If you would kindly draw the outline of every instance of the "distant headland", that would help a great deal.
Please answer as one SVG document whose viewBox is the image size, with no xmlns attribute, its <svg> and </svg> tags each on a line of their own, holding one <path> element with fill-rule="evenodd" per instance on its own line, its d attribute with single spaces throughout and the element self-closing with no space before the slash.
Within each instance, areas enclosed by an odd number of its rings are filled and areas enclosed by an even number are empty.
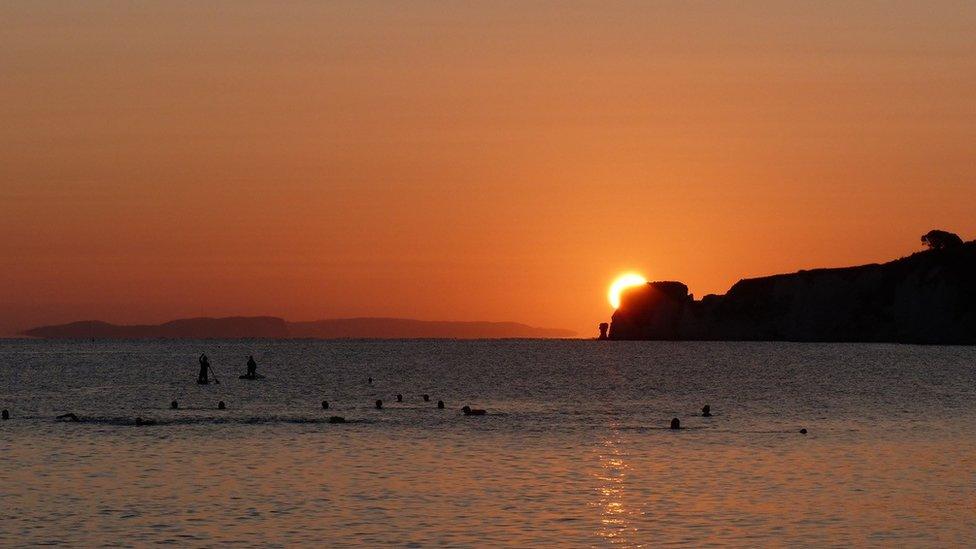
<svg viewBox="0 0 976 549">
<path fill-rule="evenodd" d="M 513 322 L 482 322 L 428 321 L 394 318 L 347 318 L 300 322 L 290 322 L 278 317 L 260 316 L 252 317 L 197 318 L 175 320 L 161 324 L 145 325 L 118 325 L 100 321 L 82 321 L 59 325 L 36 327 L 23 331 L 21 335 L 39 338 L 89 339 L 137 339 L 160 338 L 176 339 L 243 338 L 314 338 L 319 339 L 372 338 L 381 339 L 414 338 L 494 339 L 507 338 L 573 338 L 577 333 L 568 330 L 540 328 Z"/>
<path fill-rule="evenodd" d="M 621 305 L 613 314 L 611 323 L 601 325 L 602 338 L 617 340 L 739 340 L 817 342 L 888 342 L 930 344 L 976 344 L 976 241 L 965 242 L 953 233 L 935 230 L 923 236 L 922 241 L 929 249 L 892 262 L 843 268 L 816 269 L 738 281 L 725 295 L 708 295 L 696 301 L 684 283 L 671 281 L 653 282 L 627 290 L 621 297 Z"/>
</svg>

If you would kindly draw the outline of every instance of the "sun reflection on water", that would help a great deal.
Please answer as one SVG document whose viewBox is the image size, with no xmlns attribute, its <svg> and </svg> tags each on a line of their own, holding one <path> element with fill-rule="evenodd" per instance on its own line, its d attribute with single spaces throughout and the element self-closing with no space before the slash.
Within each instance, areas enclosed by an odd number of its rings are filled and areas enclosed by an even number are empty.
<svg viewBox="0 0 976 549">
<path fill-rule="evenodd" d="M 638 529 L 632 524 L 629 511 L 624 502 L 625 484 L 629 467 L 617 445 L 618 441 L 611 437 L 604 441 L 599 449 L 600 468 L 594 475 L 599 482 L 599 495 L 596 504 L 600 509 L 600 527 L 597 533 L 602 538 L 610 543 L 638 547 L 642 546 L 635 540 Z"/>
</svg>

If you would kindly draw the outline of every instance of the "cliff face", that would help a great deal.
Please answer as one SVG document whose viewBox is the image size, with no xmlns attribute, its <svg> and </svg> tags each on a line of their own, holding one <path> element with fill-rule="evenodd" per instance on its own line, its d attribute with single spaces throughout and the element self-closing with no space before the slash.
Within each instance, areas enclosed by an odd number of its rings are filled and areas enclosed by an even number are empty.
<svg viewBox="0 0 976 549">
<path fill-rule="evenodd" d="M 952 249 L 921 252 L 889 263 L 846 268 L 814 270 L 739 281 L 724 295 L 693 301 L 683 284 L 657 282 L 625 292 L 620 308 L 614 313 L 609 335 L 611 339 L 667 339 L 830 341 L 841 342 L 892 342 L 946 344 L 976 344 L 976 241 Z"/>
</svg>

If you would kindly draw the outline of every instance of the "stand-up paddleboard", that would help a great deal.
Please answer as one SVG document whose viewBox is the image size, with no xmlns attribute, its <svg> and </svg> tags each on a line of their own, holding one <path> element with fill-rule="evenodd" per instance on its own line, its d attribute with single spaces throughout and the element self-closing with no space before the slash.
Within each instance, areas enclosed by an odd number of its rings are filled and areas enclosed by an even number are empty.
<svg viewBox="0 0 976 549">
<path fill-rule="evenodd" d="M 265 376 L 258 374 L 251 376 L 250 376 L 246 374 L 239 376 L 239 379 L 250 380 L 258 380 L 265 379 Z"/>
</svg>

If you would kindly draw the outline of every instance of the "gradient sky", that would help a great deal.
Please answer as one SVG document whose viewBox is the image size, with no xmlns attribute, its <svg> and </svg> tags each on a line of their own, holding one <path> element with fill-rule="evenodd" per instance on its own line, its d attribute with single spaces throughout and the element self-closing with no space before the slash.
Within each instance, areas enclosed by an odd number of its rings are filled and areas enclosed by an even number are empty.
<svg viewBox="0 0 976 549">
<path fill-rule="evenodd" d="M 605 288 L 620 271 L 635 270 L 652 279 L 682 280 L 698 295 L 723 292 L 740 277 L 892 259 L 920 249 L 919 235 L 936 226 L 976 238 L 976 2 L 887 2 L 369 2 L 5 1 L 0 12 L 0 335 L 35 324 L 97 318 L 118 322 L 155 322 L 183 316 L 273 314 L 296 320 L 367 315 L 453 320 L 511 320 L 596 334 L 595 325 L 609 317 Z"/>
</svg>

